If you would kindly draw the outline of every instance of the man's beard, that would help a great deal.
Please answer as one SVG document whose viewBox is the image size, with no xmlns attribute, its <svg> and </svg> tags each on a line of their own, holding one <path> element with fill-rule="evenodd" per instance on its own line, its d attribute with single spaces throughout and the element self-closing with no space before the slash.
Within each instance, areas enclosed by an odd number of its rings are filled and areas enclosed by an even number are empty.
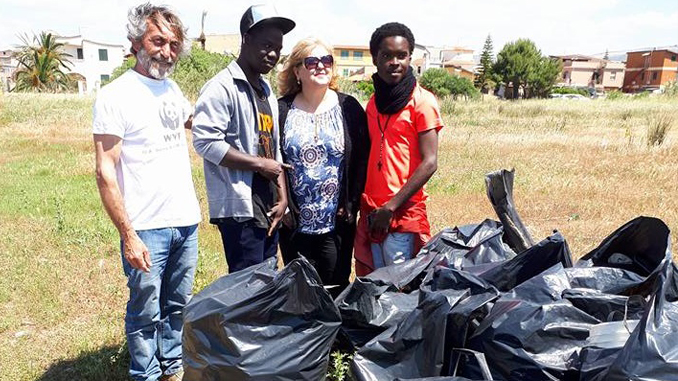
<svg viewBox="0 0 678 381">
<path fill-rule="evenodd" d="M 152 56 L 142 47 L 138 52 L 136 57 L 140 64 L 147 72 L 150 76 L 156 79 L 161 80 L 165 79 L 173 73 L 176 62 L 169 59 L 164 59 L 159 53 Z"/>
</svg>

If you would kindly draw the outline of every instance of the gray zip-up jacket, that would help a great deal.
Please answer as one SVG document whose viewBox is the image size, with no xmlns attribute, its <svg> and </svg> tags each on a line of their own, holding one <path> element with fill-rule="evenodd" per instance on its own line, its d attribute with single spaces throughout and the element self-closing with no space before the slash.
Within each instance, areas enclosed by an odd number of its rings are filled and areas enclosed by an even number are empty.
<svg viewBox="0 0 678 381">
<path fill-rule="evenodd" d="M 230 148 L 234 148 L 251 155 L 258 155 L 259 136 L 257 126 L 257 110 L 254 91 L 241 68 L 234 60 L 223 70 L 205 84 L 196 103 L 192 127 L 194 149 L 204 160 L 204 171 L 209 207 L 210 218 L 240 217 L 253 217 L 252 194 L 252 171 L 233 169 L 218 165 Z M 262 86 L 268 97 L 274 123 L 272 134 L 276 160 L 281 161 L 279 146 L 278 103 L 268 83 L 262 78 Z"/>
</svg>

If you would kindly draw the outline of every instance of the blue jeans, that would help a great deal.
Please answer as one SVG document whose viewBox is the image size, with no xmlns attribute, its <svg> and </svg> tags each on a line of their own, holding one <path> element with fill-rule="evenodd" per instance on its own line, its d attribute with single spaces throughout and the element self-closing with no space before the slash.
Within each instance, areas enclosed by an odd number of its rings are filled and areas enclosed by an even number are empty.
<svg viewBox="0 0 678 381">
<path fill-rule="evenodd" d="M 413 257 L 415 233 L 407 233 L 393 232 L 388 234 L 385 240 L 380 243 L 371 243 L 371 249 L 373 257 L 374 267 L 376 269 L 387 266 L 404 262 Z"/>
<path fill-rule="evenodd" d="M 150 252 L 151 266 L 149 274 L 134 268 L 122 256 L 123 268 L 128 279 L 127 283 L 130 293 L 125 319 L 125 328 L 130 355 L 130 377 L 135 380 L 158 380 L 163 374 L 170 375 L 182 370 L 182 351 L 181 340 L 183 321 L 182 310 L 191 297 L 192 289 L 198 254 L 197 239 L 197 225 L 186 227 L 166 228 L 136 231 Z"/>
</svg>

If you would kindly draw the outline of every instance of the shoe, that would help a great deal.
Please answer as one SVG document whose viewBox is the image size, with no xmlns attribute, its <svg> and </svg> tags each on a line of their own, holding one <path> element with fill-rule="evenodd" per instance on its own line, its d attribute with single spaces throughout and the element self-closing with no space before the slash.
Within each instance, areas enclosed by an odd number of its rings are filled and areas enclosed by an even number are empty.
<svg viewBox="0 0 678 381">
<path fill-rule="evenodd" d="M 184 372 L 182 371 L 184 370 L 182 370 L 170 375 L 163 375 L 160 379 L 160 381 L 182 381 Z"/>
</svg>

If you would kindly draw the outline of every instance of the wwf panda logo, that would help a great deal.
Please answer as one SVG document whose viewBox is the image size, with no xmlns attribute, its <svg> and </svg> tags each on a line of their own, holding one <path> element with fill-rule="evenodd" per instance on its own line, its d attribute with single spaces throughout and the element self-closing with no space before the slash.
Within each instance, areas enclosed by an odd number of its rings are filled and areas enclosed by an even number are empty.
<svg viewBox="0 0 678 381">
<path fill-rule="evenodd" d="M 180 112 L 181 108 L 173 101 L 164 100 L 160 109 L 160 118 L 164 127 L 174 130 L 180 127 L 181 123 L 180 118 Z"/>
</svg>

